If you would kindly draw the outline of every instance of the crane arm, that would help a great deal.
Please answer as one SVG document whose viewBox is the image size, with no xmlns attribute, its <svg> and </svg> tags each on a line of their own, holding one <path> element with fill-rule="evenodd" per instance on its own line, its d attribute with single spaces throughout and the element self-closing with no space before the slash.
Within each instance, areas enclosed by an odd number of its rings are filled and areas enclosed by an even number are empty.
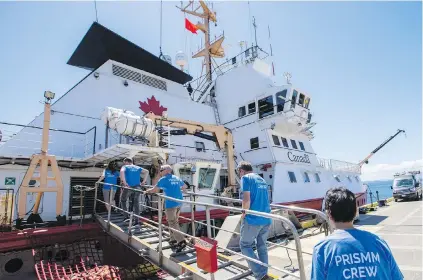
<svg viewBox="0 0 423 280">
<path fill-rule="evenodd" d="M 185 129 L 187 134 L 198 136 L 210 140 L 215 140 L 219 150 L 225 150 L 227 158 L 228 178 L 229 187 L 231 187 L 233 191 L 235 191 L 236 183 L 236 179 L 234 157 L 234 152 L 233 135 L 228 129 L 221 125 L 204 124 L 204 123 L 180 119 L 174 118 L 169 118 L 155 115 L 154 113 L 150 112 L 143 117 L 150 119 L 154 122 L 156 126 L 168 126 L 176 128 L 180 128 Z M 212 133 L 214 139 L 208 138 L 204 136 L 203 132 Z"/>
<path fill-rule="evenodd" d="M 361 161 L 360 161 L 359 165 L 360 167 L 365 164 L 367 164 L 369 159 L 377 152 L 398 135 L 401 133 L 405 133 L 405 131 L 403 130 L 398 129 L 397 133 L 392 136 L 386 140 L 369 154 L 366 158 Z"/>
</svg>

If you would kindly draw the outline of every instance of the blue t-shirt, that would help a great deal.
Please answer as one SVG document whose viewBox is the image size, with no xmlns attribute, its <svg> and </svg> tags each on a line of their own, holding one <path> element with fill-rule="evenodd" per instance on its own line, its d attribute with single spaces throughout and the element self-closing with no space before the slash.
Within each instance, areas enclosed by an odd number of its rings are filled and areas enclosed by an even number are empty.
<svg viewBox="0 0 423 280">
<path fill-rule="evenodd" d="M 110 190 L 111 187 L 112 187 L 113 191 L 116 191 L 117 187 L 115 186 L 111 186 L 112 185 L 117 185 L 117 180 L 120 175 L 118 171 L 116 171 L 112 172 L 111 170 L 107 169 L 103 171 L 104 181 L 103 190 Z"/>
<path fill-rule="evenodd" d="M 403 276 L 398 267 L 386 242 L 374 234 L 369 232 L 356 229 L 349 229 L 345 230 L 337 230 L 331 235 L 324 240 L 317 244 L 314 248 L 312 265 L 311 280 L 321 280 L 328 279 L 333 280 L 366 279 L 389 280 L 402 280 Z"/>
<path fill-rule="evenodd" d="M 126 181 L 129 186 L 132 187 L 139 186 L 141 181 L 141 180 L 140 176 L 143 169 L 141 167 L 134 165 L 124 165 L 121 170 L 124 170 L 125 178 Z"/>
<path fill-rule="evenodd" d="M 157 187 L 158 187 L 164 191 L 165 196 L 171 197 L 177 199 L 183 200 L 183 196 L 182 193 L 181 188 L 184 184 L 184 183 L 181 179 L 176 176 L 171 174 L 167 174 L 161 178 L 160 179 L 157 183 Z M 165 208 L 172 208 L 177 207 L 181 205 L 181 203 L 174 201 L 169 200 L 165 200 Z"/>
<path fill-rule="evenodd" d="M 250 192 L 250 210 L 268 213 L 270 213 L 271 208 L 270 207 L 268 189 L 268 185 L 264 179 L 258 175 L 253 173 L 245 174 L 241 179 L 241 197 L 245 191 Z M 245 218 L 248 224 L 255 225 L 267 225 L 271 224 L 271 219 L 263 217 L 255 216 L 250 214 L 246 214 Z"/>
</svg>

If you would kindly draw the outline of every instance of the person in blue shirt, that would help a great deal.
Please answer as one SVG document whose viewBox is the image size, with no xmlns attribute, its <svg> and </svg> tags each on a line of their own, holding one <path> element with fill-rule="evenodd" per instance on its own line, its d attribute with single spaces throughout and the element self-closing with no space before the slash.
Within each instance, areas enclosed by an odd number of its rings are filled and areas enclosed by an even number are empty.
<svg viewBox="0 0 423 280">
<path fill-rule="evenodd" d="M 127 188 L 122 189 L 121 200 L 121 208 L 125 211 L 127 211 L 127 202 L 129 195 L 132 195 L 132 203 L 135 215 L 140 215 L 140 209 L 139 204 L 140 192 L 136 191 L 129 190 L 132 189 L 141 190 L 141 185 L 145 185 L 149 172 L 149 171 L 133 164 L 132 158 L 125 158 L 123 162 L 124 164 L 120 170 L 121 184 Z M 129 216 L 127 213 L 124 213 L 125 221 L 127 221 Z M 139 223 L 139 219 L 134 219 L 134 225 Z M 143 176 L 143 180 L 141 183 L 141 176 Z"/>
<path fill-rule="evenodd" d="M 270 226 L 272 222 L 270 218 L 261 217 L 243 212 L 242 215 L 242 222 L 240 232 L 240 247 L 242 254 L 251 258 L 258 260 L 263 263 L 268 264 L 268 255 L 266 243 Z M 240 191 L 242 199 L 242 209 L 255 211 L 269 213 L 271 209 L 269 200 L 268 185 L 263 178 L 253 172 L 251 163 L 242 160 L 237 167 L 240 177 L 241 175 L 241 187 Z M 261 280 L 273 279 L 267 275 L 268 268 L 257 263 L 247 260 L 248 265 L 257 280 Z M 253 248 L 255 242 L 256 244 L 258 256 L 255 254 Z"/>
<path fill-rule="evenodd" d="M 109 163 L 106 169 L 104 169 L 102 174 L 97 182 L 98 183 L 100 183 L 104 178 L 103 190 L 103 194 L 104 200 L 107 204 L 105 204 L 107 211 L 109 211 L 110 205 L 109 204 L 110 204 L 115 205 L 114 200 L 115 195 L 117 188 L 117 181 L 119 177 L 119 173 L 117 169 L 116 164 L 115 162 L 109 162 Z M 112 200 L 110 202 L 110 198 L 111 196 Z"/>
<path fill-rule="evenodd" d="M 187 189 L 187 185 L 178 177 L 172 174 L 172 169 L 170 165 L 163 165 L 160 169 L 160 175 L 162 176 L 157 183 L 156 186 L 146 191 L 145 193 L 156 193 L 160 191 L 161 188 L 164 192 L 164 195 L 170 197 L 181 200 L 183 200 L 183 196 L 182 192 Z M 182 203 L 166 199 L 165 200 L 165 212 L 169 227 L 178 231 L 180 231 L 179 222 L 179 217 L 181 205 Z M 171 246 L 175 246 L 177 253 L 181 251 L 185 248 L 187 244 L 184 237 L 181 233 L 170 230 L 170 240 L 169 242 Z"/>
<path fill-rule="evenodd" d="M 312 261 L 311 280 L 349 280 L 355 279 L 402 280 L 404 278 L 396 262 L 388 245 L 383 239 L 372 233 L 354 228 L 353 221 L 356 215 L 357 207 L 356 197 L 352 192 L 344 188 L 341 187 L 328 190 L 325 197 L 325 209 L 330 221 L 333 225 L 335 229 L 334 233 L 329 236 L 314 247 Z"/>
</svg>

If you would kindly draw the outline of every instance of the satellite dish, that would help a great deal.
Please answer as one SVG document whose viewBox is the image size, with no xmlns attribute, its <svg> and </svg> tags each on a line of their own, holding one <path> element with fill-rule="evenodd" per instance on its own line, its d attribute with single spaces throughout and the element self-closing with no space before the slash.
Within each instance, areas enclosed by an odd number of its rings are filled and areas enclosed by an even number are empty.
<svg viewBox="0 0 423 280">
<path fill-rule="evenodd" d="M 186 54 L 181 51 L 180 51 L 176 54 L 175 61 L 176 65 L 177 65 L 181 68 L 182 72 L 184 69 L 184 65 L 185 67 L 188 63 Z"/>
</svg>

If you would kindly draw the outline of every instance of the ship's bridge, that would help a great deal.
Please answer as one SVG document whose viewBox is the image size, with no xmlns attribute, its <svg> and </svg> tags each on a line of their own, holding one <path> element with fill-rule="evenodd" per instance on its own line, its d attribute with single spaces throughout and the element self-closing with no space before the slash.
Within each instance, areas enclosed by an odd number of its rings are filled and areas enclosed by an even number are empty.
<svg viewBox="0 0 423 280">
<path fill-rule="evenodd" d="M 287 136 L 296 135 L 300 133 L 312 138 L 312 133 L 308 130 L 315 124 L 311 122 L 312 115 L 309 108 L 311 99 L 305 92 L 290 85 L 272 87 L 266 94 L 259 95 L 257 99 L 258 120 L 262 127 L 270 128 L 283 133 Z"/>
</svg>

